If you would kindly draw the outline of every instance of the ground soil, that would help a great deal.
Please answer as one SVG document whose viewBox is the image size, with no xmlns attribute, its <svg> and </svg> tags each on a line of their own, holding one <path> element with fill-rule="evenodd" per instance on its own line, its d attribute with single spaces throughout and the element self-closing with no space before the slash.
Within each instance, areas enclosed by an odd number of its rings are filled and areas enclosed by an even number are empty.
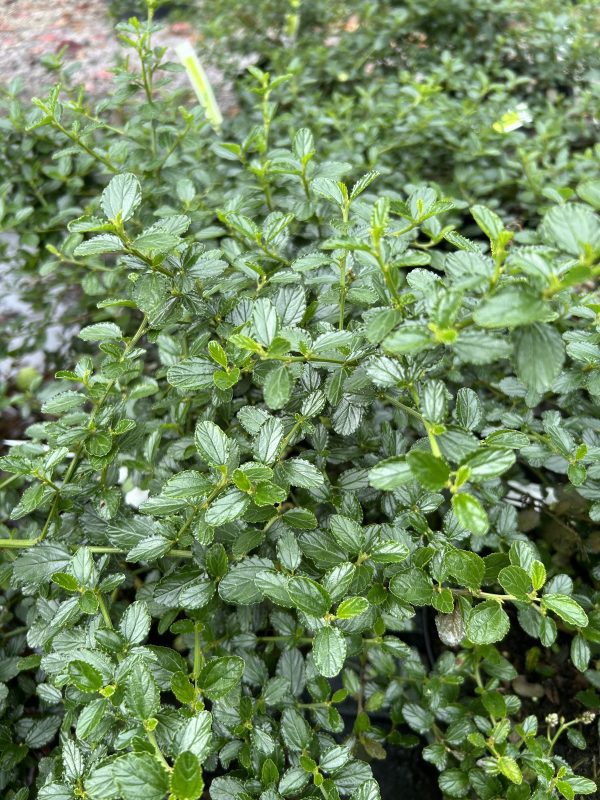
<svg viewBox="0 0 600 800">
<path fill-rule="evenodd" d="M 78 63 L 77 79 L 91 94 L 100 94 L 110 88 L 112 77 L 110 68 L 120 55 L 121 49 L 113 30 L 114 20 L 110 17 L 108 0 L 0 0 L 0 87 L 19 76 L 24 84 L 24 93 L 30 96 L 42 93 L 44 88 L 53 82 L 53 77 L 39 60 L 46 54 L 56 54 L 65 47 L 64 64 Z M 202 43 L 198 34 L 189 23 L 161 20 L 165 28 L 155 36 L 156 44 L 168 47 L 169 60 L 177 60 L 173 49 L 185 40 L 193 42 L 203 62 Z M 206 71 L 223 109 L 227 111 L 234 102 L 232 91 L 219 69 L 205 62 Z"/>
</svg>

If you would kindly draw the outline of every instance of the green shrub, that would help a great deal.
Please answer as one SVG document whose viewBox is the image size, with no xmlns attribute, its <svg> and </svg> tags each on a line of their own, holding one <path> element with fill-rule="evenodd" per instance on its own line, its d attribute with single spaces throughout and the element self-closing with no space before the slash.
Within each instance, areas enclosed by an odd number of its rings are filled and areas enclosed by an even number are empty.
<svg viewBox="0 0 600 800">
<path fill-rule="evenodd" d="M 310 798 L 376 800 L 380 793 L 370 765 L 395 746 L 425 745 L 422 756 L 438 770 L 442 796 L 516 800 L 576 797 L 596 792 L 591 761 L 572 756 L 598 742 L 600 627 L 597 521 L 600 517 L 600 306 L 595 282 L 600 269 L 599 181 L 569 172 L 570 191 L 552 194 L 531 216 L 537 223 L 516 230 L 514 218 L 419 183 L 395 185 L 390 174 L 365 171 L 348 142 L 320 142 L 305 126 L 284 137 L 293 115 L 279 119 L 274 102 L 294 80 L 251 69 L 257 104 L 216 134 L 182 96 L 154 95 L 153 77 L 163 55 L 152 50 L 149 27 L 132 21 L 121 26 L 143 61 L 145 81 L 122 69 L 111 117 L 57 91 L 41 102 L 27 132 L 15 98 L 3 147 L 31 154 L 15 159 L 9 211 L 21 236 L 14 262 L 23 272 L 40 272 L 40 248 L 51 246 L 38 292 L 83 286 L 72 313 L 83 327 L 53 380 L 23 374 L 18 394 L 8 399 L 27 419 L 26 439 L 3 458 L 0 604 L 0 786 L 7 800 L 157 800 Z M 36 231 L 17 218 L 29 197 Z M 543 689 L 563 673 L 563 696 Z M 133 90 L 147 97 L 131 110 Z M 410 645 L 422 629 L 427 646 Z"/>
<path fill-rule="evenodd" d="M 495 210 L 511 228 L 535 226 L 551 205 L 571 198 L 578 183 L 598 174 L 595 82 L 600 64 L 593 27 L 594 3 L 576 2 L 464 0 L 460 5 L 434 1 L 397 4 L 382 0 L 348 4 L 306 0 L 296 8 L 285 0 L 257 0 L 250 15 L 240 0 L 224 0 L 196 18 L 205 35 L 202 54 L 220 61 L 235 84 L 239 110 L 225 119 L 220 142 L 238 145 L 242 160 L 259 162 L 265 181 L 285 191 L 277 155 L 299 128 L 310 127 L 324 159 L 337 162 L 350 183 L 371 168 L 381 172 L 379 188 L 397 191 L 427 182 L 444 195 L 460 199 L 450 221 L 471 234 L 468 206 L 481 201 Z M 89 99 L 77 84 L 77 67 L 63 68 L 60 57 L 47 57 L 45 62 L 61 81 L 56 117 L 32 109 L 18 81 L 11 82 L 0 101 L 0 158 L 4 173 L 0 189 L 0 229 L 17 233 L 8 250 L 20 293 L 35 309 L 37 322 L 19 342 L 10 342 L 10 355 L 17 357 L 34 349 L 54 350 L 39 333 L 57 317 L 73 325 L 116 285 L 114 274 L 82 269 L 73 260 L 73 237 L 65 236 L 65 224 L 85 209 L 112 174 L 129 170 L 144 180 L 148 216 L 171 206 L 181 176 L 193 181 L 196 191 L 191 210 L 210 228 L 215 222 L 214 209 L 245 180 L 245 170 L 232 150 L 214 152 L 217 141 L 185 91 L 173 91 L 168 79 L 181 65 L 165 63 L 165 52 L 152 46 L 151 35 L 158 27 L 131 20 L 116 26 L 126 59 L 115 69 L 115 91 L 100 99 Z M 262 127 L 264 107 L 257 100 L 255 75 L 238 75 L 240 60 L 252 52 L 262 70 L 289 79 L 270 94 L 277 107 L 270 116 L 268 144 L 263 152 L 257 125 Z M 59 365 L 68 348 L 68 335 L 59 354 L 49 353 L 47 366 Z M 294 36 L 289 31 L 289 15 L 298 14 Z M 182 3 L 170 3 L 171 13 L 181 13 Z"/>
</svg>

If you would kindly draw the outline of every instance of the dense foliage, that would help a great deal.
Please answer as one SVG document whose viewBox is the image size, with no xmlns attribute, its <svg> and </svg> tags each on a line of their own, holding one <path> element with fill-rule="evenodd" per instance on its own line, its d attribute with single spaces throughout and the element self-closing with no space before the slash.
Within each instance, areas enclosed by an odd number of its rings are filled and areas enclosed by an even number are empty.
<svg viewBox="0 0 600 800">
<path fill-rule="evenodd" d="M 215 132 L 184 89 L 173 93 L 164 75 L 177 70 L 152 43 L 153 20 L 120 22 L 119 34 L 136 57 L 115 71 L 115 95 L 92 106 L 61 70 L 63 83 L 29 113 L 12 85 L 0 127 L 8 258 L 34 312 L 47 321 L 59 301 L 78 335 L 66 344 L 55 377 L 23 370 L 5 391 L 4 405 L 23 420 L 23 441 L 2 458 L 0 566 L 0 788 L 7 800 L 195 800 L 308 798 L 374 800 L 381 796 L 371 768 L 390 748 L 422 746 L 444 797 L 523 800 L 593 795 L 600 700 L 600 543 L 600 300 L 595 282 L 600 271 L 600 182 L 591 152 L 593 51 L 582 16 L 587 4 L 463 2 L 449 21 L 447 3 L 359 3 L 350 22 L 341 3 L 260 3 L 269 32 L 250 40 L 260 60 L 239 83 L 240 110 Z M 234 52 L 240 25 L 240 3 L 224 2 L 216 21 Z M 509 104 L 523 90 L 537 129 L 515 129 Z M 27 352 L 41 341 L 42 322 L 11 353 Z M 564 53 L 560 68 L 552 57 L 551 42 Z M 562 674 L 565 691 L 545 690 Z"/>
</svg>

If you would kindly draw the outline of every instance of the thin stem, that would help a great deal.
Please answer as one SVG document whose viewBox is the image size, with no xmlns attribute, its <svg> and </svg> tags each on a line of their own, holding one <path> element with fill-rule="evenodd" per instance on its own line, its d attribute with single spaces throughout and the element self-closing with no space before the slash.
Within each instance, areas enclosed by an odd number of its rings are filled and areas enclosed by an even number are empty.
<svg viewBox="0 0 600 800">
<path fill-rule="evenodd" d="M 63 479 L 62 486 L 63 487 L 70 483 L 79 465 L 83 449 L 83 442 L 81 442 L 76 449 L 73 459 Z M 147 318 L 145 314 L 137 331 L 126 346 L 120 360 L 125 359 L 129 352 L 131 352 L 139 340 L 145 333 L 148 327 Z M 58 510 L 60 499 L 60 492 L 57 492 L 38 541 L 43 541 L 47 535 L 50 525 Z M 116 378 L 109 382 L 104 393 L 94 408 L 90 416 L 88 427 L 93 423 L 98 414 L 116 383 Z"/>
<path fill-rule="evenodd" d="M 374 252 L 377 261 L 392 299 L 394 307 L 399 309 L 401 306 L 401 299 L 393 275 L 389 266 L 382 257 L 379 242 L 377 242 Z"/>
<path fill-rule="evenodd" d="M 0 549 L 27 549 L 35 546 L 40 543 L 41 538 L 29 539 L 20 539 L 0 538 Z M 126 549 L 107 546 L 89 546 L 87 549 L 92 553 L 97 554 L 124 555 L 129 551 Z M 186 550 L 173 548 L 160 558 L 172 557 L 179 558 L 192 559 L 194 556 L 192 550 Z"/>
<path fill-rule="evenodd" d="M 322 357 L 310 354 L 305 356 L 286 356 L 268 355 L 261 355 L 262 360 L 272 361 L 270 360 L 281 361 L 287 363 L 304 363 L 308 362 L 315 363 L 328 363 L 348 366 L 355 365 L 358 361 L 355 359 L 347 359 L 347 360 L 328 357 Z"/>
<path fill-rule="evenodd" d="M 292 641 L 298 644 L 310 644 L 314 640 L 310 637 L 299 637 L 289 636 L 275 635 L 273 636 L 256 636 L 258 642 L 288 642 Z"/>
<path fill-rule="evenodd" d="M 411 222 L 409 225 L 400 230 L 391 232 L 389 235 L 394 237 L 401 236 L 409 232 L 415 228 L 421 223 L 418 222 Z"/>
<path fill-rule="evenodd" d="M 555 735 L 550 739 L 549 734 L 548 737 L 550 745 L 549 755 L 551 755 L 556 744 L 561 735 L 568 729 L 573 726 L 580 723 L 582 721 L 579 717 L 567 722 L 562 723 L 558 729 Z"/>
<path fill-rule="evenodd" d="M 317 708 L 331 708 L 331 702 L 315 702 L 313 703 L 297 703 L 296 706 L 298 708 L 312 709 Z"/>
<path fill-rule="evenodd" d="M 20 634 L 25 633 L 29 630 L 29 626 L 21 626 L 4 633 L 0 633 L 0 638 L 7 639 Z"/>
<path fill-rule="evenodd" d="M 265 202 L 270 212 L 274 210 L 270 186 L 265 174 L 268 160 L 266 156 L 268 150 L 270 131 L 269 101 L 270 91 L 266 90 L 262 96 L 261 105 L 261 112 L 263 120 L 263 133 L 264 141 L 262 145 L 261 162 L 261 166 L 262 174 L 260 178 L 261 187 L 265 196 Z"/>
<path fill-rule="evenodd" d="M 381 398 L 387 401 L 394 405 L 403 411 L 419 421 L 421 424 L 425 424 L 424 420 L 422 416 L 418 411 L 407 405 L 403 403 L 396 398 L 390 395 L 386 394 Z"/>
<path fill-rule="evenodd" d="M 442 458 L 442 454 L 434 434 L 430 427 L 426 423 L 426 428 L 429 441 L 432 452 L 433 455 L 438 458 Z"/>
<path fill-rule="evenodd" d="M 176 540 L 179 541 L 180 537 L 187 531 L 191 524 L 195 516 L 195 512 L 192 511 L 185 522 L 182 525 L 176 535 Z"/>
<path fill-rule="evenodd" d="M 209 494 L 206 499 L 201 505 L 201 509 L 205 510 L 223 489 L 227 486 L 229 482 L 227 478 L 223 477 L 219 482 L 213 489 Z"/>
<path fill-rule="evenodd" d="M 38 543 L 38 539 L 18 539 L 4 538 L 0 540 L 0 548 L 11 549 L 26 549 L 32 547 Z"/>
<path fill-rule="evenodd" d="M 108 629 L 113 629 L 113 625 L 107 608 L 102 595 L 98 592 L 97 597 L 99 606 L 101 613 L 106 625 Z"/>
<path fill-rule="evenodd" d="M 277 461 L 281 461 L 284 455 L 289 442 L 290 442 L 297 432 L 301 427 L 303 420 L 299 420 L 301 421 L 296 421 L 286 436 L 282 440 L 279 445 L 278 449 L 279 453 L 278 454 Z"/>
<path fill-rule="evenodd" d="M 161 751 L 155 736 L 154 732 L 146 728 L 146 735 L 148 740 L 152 746 L 156 755 L 157 759 L 161 762 L 168 772 L 172 772 L 172 768 Z"/>
<path fill-rule="evenodd" d="M 93 158 L 106 166 L 112 173 L 119 173 L 119 168 L 112 163 L 108 158 L 102 155 L 92 148 L 87 145 L 79 136 L 69 131 L 57 120 L 53 118 L 52 122 L 61 132 L 75 144 L 80 147 Z"/>
<path fill-rule="evenodd" d="M 506 601 L 511 602 L 519 601 L 519 598 L 511 594 L 498 594 L 472 589 L 457 589 L 451 588 L 452 594 L 462 596 L 469 596 L 481 599 L 491 599 L 495 600 L 501 604 Z"/>
<path fill-rule="evenodd" d="M 300 176 L 305 195 L 308 202 L 310 202 L 311 198 L 308 180 L 306 177 L 305 168 Z"/>
<path fill-rule="evenodd" d="M 195 685 L 200 674 L 203 658 L 201 647 L 200 630 L 196 624 L 194 630 L 194 655 L 192 675 Z"/>
<path fill-rule="evenodd" d="M 152 81 L 153 81 L 153 68 L 147 69 L 144 50 L 150 53 L 151 43 L 151 28 L 154 12 L 153 6 L 148 4 L 147 24 L 146 31 L 139 41 L 138 54 L 140 59 L 141 71 L 141 75 L 147 102 L 152 106 L 154 105 Z M 157 153 L 156 132 L 154 125 L 154 119 L 150 119 L 151 148 L 154 159 Z"/>
<path fill-rule="evenodd" d="M 164 156 L 162 157 L 160 162 L 154 171 L 157 175 L 160 172 L 169 158 L 183 140 L 190 130 L 191 128 L 192 122 L 188 121 L 183 131 L 178 134 L 175 140 Z"/>
<path fill-rule="evenodd" d="M 17 474 L 15 474 L 4 480 L 4 481 L 0 482 L 0 489 L 2 489 L 9 485 L 15 481 L 20 477 L 22 477 L 21 475 Z"/>
<path fill-rule="evenodd" d="M 339 330 L 344 330 L 345 312 L 346 288 L 346 253 L 340 260 L 339 268 L 340 270 L 339 293 L 340 297 L 339 308 L 339 319 L 338 326 Z"/>
</svg>

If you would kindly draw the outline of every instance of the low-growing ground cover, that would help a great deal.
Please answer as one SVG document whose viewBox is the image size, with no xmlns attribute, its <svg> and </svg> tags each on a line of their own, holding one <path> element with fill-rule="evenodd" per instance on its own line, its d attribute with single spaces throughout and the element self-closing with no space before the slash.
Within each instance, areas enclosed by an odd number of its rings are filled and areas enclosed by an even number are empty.
<svg viewBox="0 0 600 800">
<path fill-rule="evenodd" d="M 391 797 L 395 785 L 380 763 L 417 764 L 415 791 L 435 797 L 522 800 L 595 794 L 600 676 L 597 521 L 600 517 L 599 181 L 593 150 L 593 54 L 583 2 L 568 7 L 477 1 L 447 20 L 443 4 L 360 3 L 350 16 L 342 5 L 259 3 L 264 28 L 253 33 L 238 3 L 221 3 L 205 33 L 220 32 L 219 48 L 254 50 L 257 63 L 238 81 L 239 109 L 221 121 L 167 81 L 177 69 L 152 42 L 153 19 L 121 21 L 116 30 L 132 54 L 115 72 L 115 93 L 93 105 L 69 81 L 35 101 L 32 113 L 11 87 L 0 129 L 9 266 L 42 320 L 60 298 L 73 331 L 61 354 L 47 353 L 47 372 L 20 371 L 2 398 L 15 444 L 2 459 L 0 565 L 0 784 L 7 800 L 151 800 Z M 33 331 L 12 355 L 39 347 L 42 331 Z M 483 95 L 472 89 L 477 75 L 493 83 Z M 408 83 L 432 90 L 415 97 Z"/>
</svg>

